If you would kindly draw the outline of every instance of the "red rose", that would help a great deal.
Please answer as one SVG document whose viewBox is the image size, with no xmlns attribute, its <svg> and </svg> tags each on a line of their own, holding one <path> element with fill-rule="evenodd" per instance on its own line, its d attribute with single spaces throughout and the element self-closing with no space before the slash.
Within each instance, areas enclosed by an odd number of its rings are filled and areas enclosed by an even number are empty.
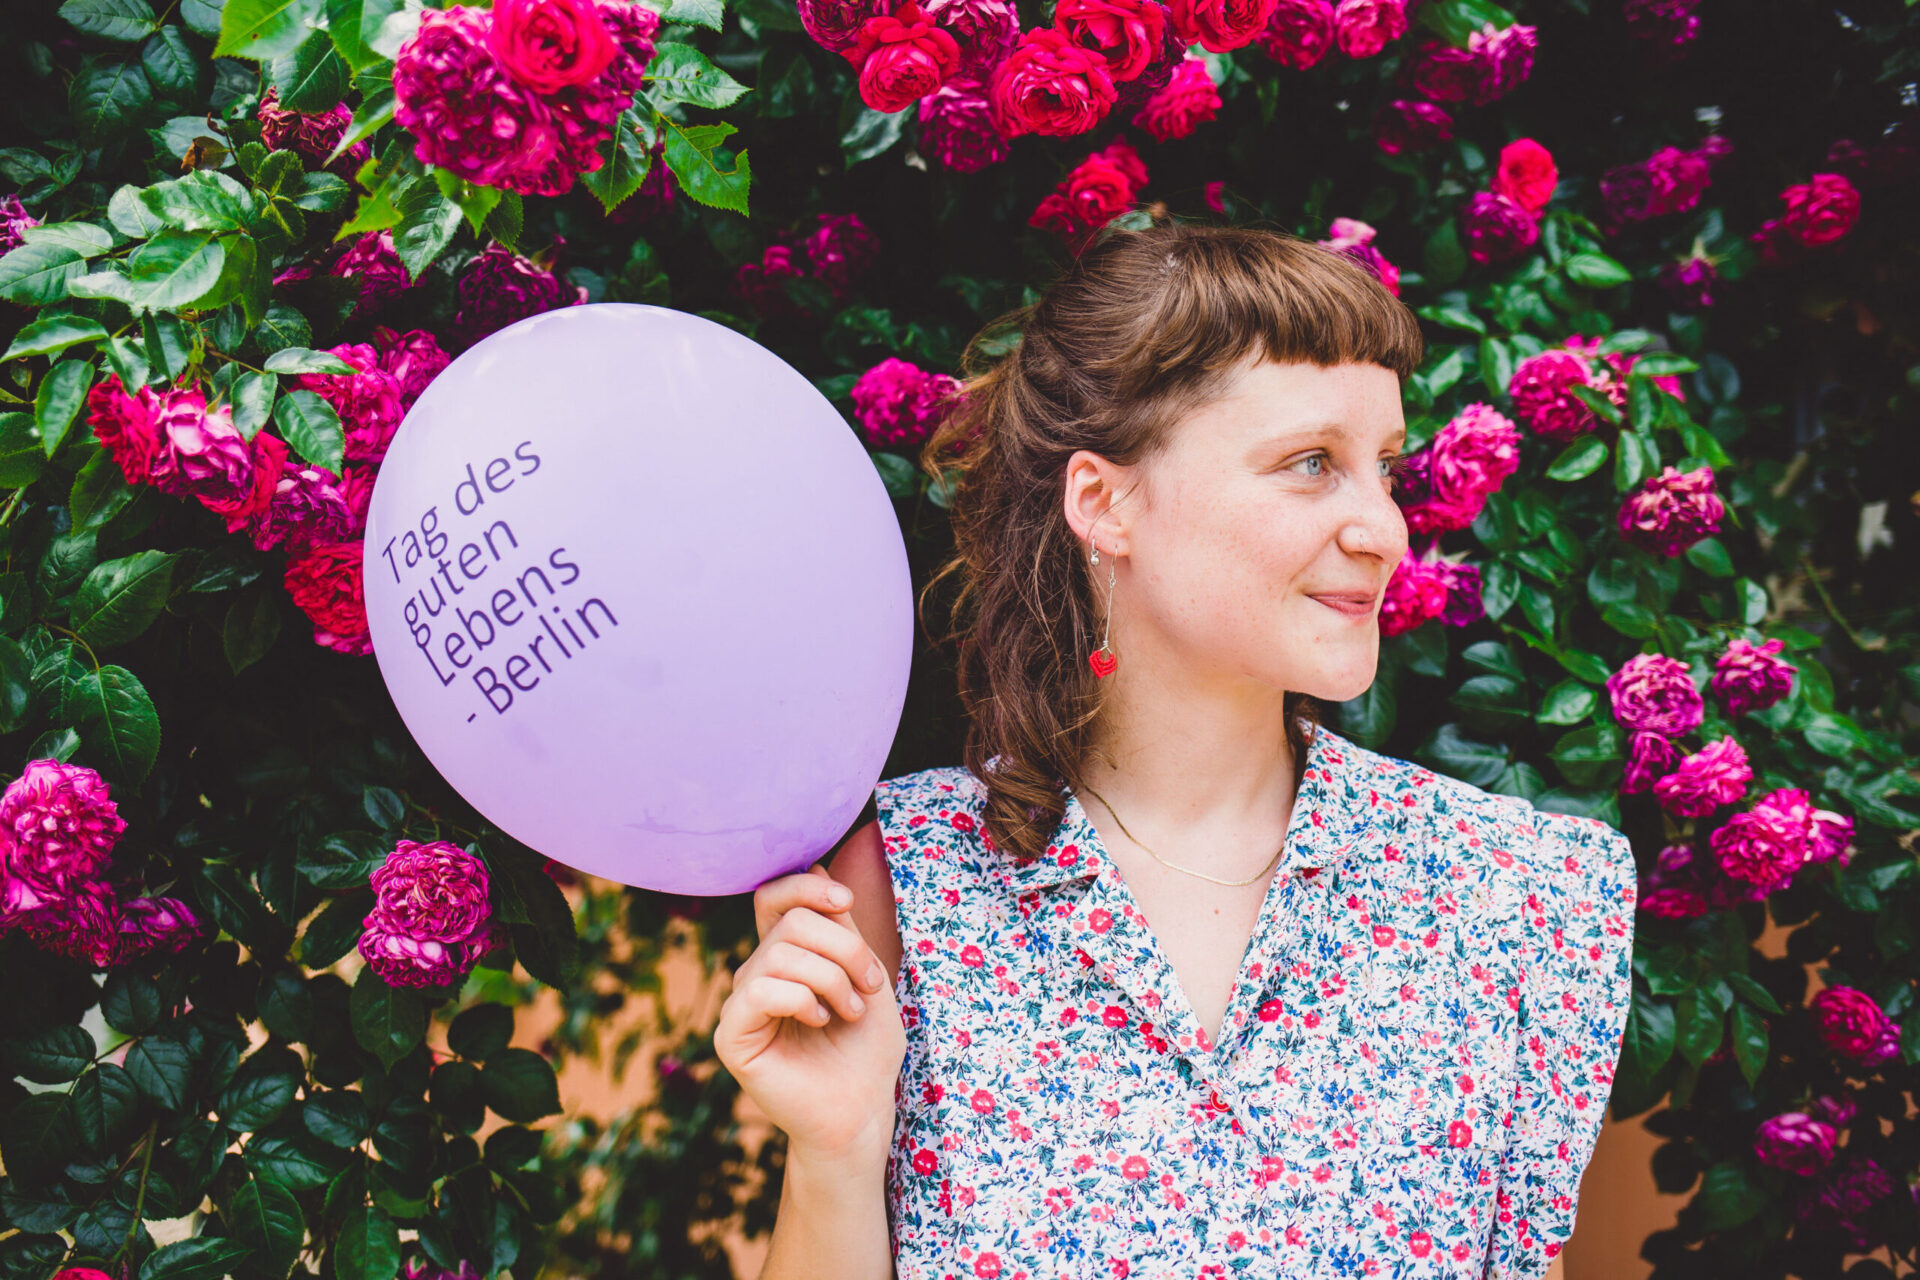
<svg viewBox="0 0 1920 1280">
<path fill-rule="evenodd" d="M 1810 183 L 1791 186 L 1781 194 L 1788 208 L 1782 222 L 1802 244 L 1812 247 L 1829 243 L 1842 237 L 1850 230 L 1858 216 L 1860 201 L 1858 192 L 1844 176 L 1830 173 L 1815 173 Z"/>
<path fill-rule="evenodd" d="M 495 0 L 487 40 L 491 52 L 513 78 L 538 93 L 551 94 L 565 88 L 587 84 L 600 76 L 612 62 L 618 50 L 592 0 Z"/>
<path fill-rule="evenodd" d="M 1278 0 L 1170 0 L 1175 31 L 1186 45 L 1198 43 L 1211 52 L 1227 52 L 1246 46 L 1262 33 L 1274 13 Z"/>
<path fill-rule="evenodd" d="M 1490 186 L 1493 192 L 1511 199 L 1534 214 L 1540 212 L 1550 200 L 1557 182 L 1557 171 L 1552 155 L 1547 149 L 1531 138 L 1520 138 L 1509 143 L 1501 150 L 1497 172 Z"/>
<path fill-rule="evenodd" d="M 237 532 L 251 520 L 267 511 L 272 503 L 288 452 L 287 446 L 268 431 L 260 430 L 251 441 L 253 464 L 253 484 L 247 493 L 231 498 L 221 498 L 199 495 L 199 501 L 209 510 L 226 518 L 227 532 Z"/>
<path fill-rule="evenodd" d="M 993 70 L 988 90 L 993 124 L 1007 138 L 1030 132 L 1053 136 L 1068 136 L 1089 131 L 1105 117 L 1118 97 L 1104 58 L 1072 43 L 1054 28 L 1035 28 L 1024 33 L 1012 53 Z"/>
<path fill-rule="evenodd" d="M 362 542 L 357 539 L 351 541 L 310 543 L 302 557 L 288 562 L 283 581 L 294 601 L 315 623 L 314 642 L 344 653 L 364 655 L 372 652 L 364 601 L 362 570 Z"/>
<path fill-rule="evenodd" d="M 1169 83 L 1150 97 L 1145 106 L 1133 117 L 1133 123 L 1143 128 L 1158 141 L 1164 142 L 1189 136 L 1199 124 L 1215 119 L 1223 103 L 1204 61 L 1197 57 L 1187 57 L 1177 68 Z"/>
<path fill-rule="evenodd" d="M 1132 80 L 1144 72 L 1164 45 L 1169 17 L 1167 7 L 1156 0 L 1059 0 L 1054 13 L 1054 26 L 1075 45 L 1100 55 L 1105 60 L 1110 78 L 1116 83 Z"/>
<path fill-rule="evenodd" d="M 859 73 L 859 90 L 863 101 L 874 110 L 889 113 L 902 110 L 935 91 L 960 69 L 961 53 L 957 40 L 923 12 L 915 0 L 905 0 L 893 14 L 869 18 L 862 24 L 854 45 L 842 54 Z"/>
</svg>

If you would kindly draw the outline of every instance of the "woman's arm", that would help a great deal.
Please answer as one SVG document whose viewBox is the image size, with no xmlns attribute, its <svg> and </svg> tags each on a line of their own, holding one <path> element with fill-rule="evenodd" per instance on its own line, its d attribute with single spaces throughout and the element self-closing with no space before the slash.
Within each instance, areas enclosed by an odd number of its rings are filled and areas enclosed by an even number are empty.
<svg viewBox="0 0 1920 1280">
<path fill-rule="evenodd" d="M 895 1111 L 877 1112 L 869 1131 L 850 1152 L 812 1152 L 789 1145 L 780 1203 L 768 1255 L 759 1280 L 893 1279 L 891 1240 L 886 1208 L 885 1170 L 892 1141 Z M 853 891 L 849 913 L 858 932 L 887 969 L 889 992 L 896 984 L 901 952 L 892 887 L 878 823 L 870 822 L 855 832 L 826 860 L 830 875 Z"/>
<path fill-rule="evenodd" d="M 1546 1274 L 1545 1280 L 1565 1280 L 1563 1261 L 1563 1254 L 1553 1259 Z"/>
</svg>

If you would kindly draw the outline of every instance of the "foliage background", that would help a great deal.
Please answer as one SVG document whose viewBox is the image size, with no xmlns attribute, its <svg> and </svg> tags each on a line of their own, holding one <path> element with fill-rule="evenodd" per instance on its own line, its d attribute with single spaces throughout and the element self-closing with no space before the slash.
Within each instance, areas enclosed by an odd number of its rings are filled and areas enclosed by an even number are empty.
<svg viewBox="0 0 1920 1280">
<path fill-rule="evenodd" d="M 1277 226 L 1318 238 L 1335 216 L 1364 218 L 1429 326 L 1430 363 L 1408 390 L 1417 440 L 1470 401 L 1507 407 L 1505 370 L 1569 333 L 1676 353 L 1686 406 L 1646 395 L 1633 419 L 1665 462 L 1714 464 L 1732 515 L 1718 540 L 1670 563 L 1622 548 L 1612 513 L 1649 460 L 1617 446 L 1590 473 L 1550 478 L 1559 448 L 1529 438 L 1522 466 L 1471 530 L 1447 537 L 1487 573 L 1489 618 L 1462 630 L 1430 624 L 1390 642 L 1376 690 L 1334 714 L 1345 732 L 1481 784 L 1616 821 L 1644 864 L 1669 841 L 1649 798 L 1616 795 L 1620 764 L 1603 676 L 1642 648 L 1694 662 L 1701 676 L 1728 634 L 1785 638 L 1800 671 L 1782 705 L 1734 726 L 1766 786 L 1800 786 L 1857 820 L 1852 861 L 1784 892 L 1688 922 L 1641 919 L 1637 1001 L 1613 1101 L 1666 1139 L 1649 1175 L 1691 1199 L 1677 1229 L 1646 1242 L 1657 1276 L 1863 1276 L 1910 1270 L 1920 1245 L 1910 1199 L 1874 1210 L 1871 1257 L 1796 1221 L 1810 1186 L 1754 1159 L 1756 1124 L 1850 1087 L 1861 1112 L 1846 1148 L 1911 1181 L 1920 1168 L 1915 396 L 1920 395 L 1914 169 L 1865 190 L 1858 226 L 1828 251 L 1784 267 L 1758 264 L 1745 237 L 1779 211 L 1779 191 L 1824 169 L 1835 141 L 1868 144 L 1893 126 L 1910 149 L 1920 71 L 1913 5 L 1701 4 L 1701 33 L 1678 64 L 1657 64 L 1630 38 L 1614 0 L 1554 0 L 1518 15 L 1541 34 L 1533 75 L 1514 94 L 1456 114 L 1457 139 L 1432 151 L 1387 157 L 1372 143 L 1372 117 L 1415 38 L 1374 58 L 1276 67 L 1252 49 L 1207 55 L 1225 105 L 1186 138 L 1155 144 L 1122 119 L 1081 138 L 1021 138 L 1007 162 L 971 176 L 917 150 L 913 111 L 886 116 L 861 103 L 847 61 L 816 46 L 781 0 L 681 4 L 662 38 L 710 57 L 704 90 L 677 102 L 656 84 L 622 132 L 607 172 L 559 198 L 501 196 L 434 179 L 414 161 L 389 109 L 386 60 L 313 33 L 362 5 L 295 3 L 286 59 L 214 57 L 224 24 L 270 20 L 271 5 L 136 0 L 11 6 L 0 20 L 0 173 L 41 221 L 98 227 L 108 259 L 126 255 L 110 200 L 181 177 L 181 155 L 208 133 L 236 148 L 265 82 L 351 105 L 377 167 L 339 185 L 315 165 L 265 187 L 234 155 L 215 166 L 252 192 L 253 214 L 219 233 L 253 242 L 232 296 L 154 302 L 144 321 L 115 298 L 70 296 L 88 267 L 0 265 L 1 330 L 53 310 L 119 336 L 45 354 L 11 354 L 0 374 L 0 760 L 55 756 L 101 770 L 127 822 L 115 874 L 189 901 L 212 925 L 188 950 L 104 974 L 0 936 L 0 1046 L 13 1079 L 0 1091 L 0 1273 L 41 1278 L 64 1264 L 147 1280 L 293 1271 L 378 1280 L 409 1267 L 721 1276 L 728 1264 L 693 1228 L 728 1217 L 746 1192 L 732 1125 L 735 1091 L 697 1025 L 660 1026 L 671 1050 L 654 1104 L 608 1128 L 581 1118 L 528 1128 L 556 1111 L 552 1071 L 541 1055 L 507 1048 L 513 1010 L 545 983 L 559 988 L 564 1017 L 545 1059 L 593 1051 L 595 1027 L 651 985 L 673 917 L 689 920 L 714 971 L 752 944 L 746 901 L 677 901 L 640 891 L 572 896 L 576 919 L 533 853 L 488 827 L 432 772 L 395 717 L 370 659 L 323 650 L 275 581 L 281 559 L 224 532 L 204 511 L 148 490 L 119 487 L 72 403 L 75 379 L 149 367 L 149 376 L 213 382 L 236 351 L 243 360 L 366 338 L 349 291 L 276 294 L 270 276 L 343 230 L 398 225 L 423 283 L 379 318 L 428 328 L 451 346 L 462 266 L 490 239 L 553 256 L 590 299 L 653 302 L 722 318 L 783 355 L 853 419 L 858 375 L 890 356 L 953 373 L 967 337 L 1042 286 L 1067 251 L 1027 214 L 1090 149 L 1125 136 L 1151 175 L 1140 197 L 1179 215 Z M 447 839 L 480 850 L 493 872 L 495 914 L 513 927 L 458 993 L 420 996 L 355 970 L 365 875 L 396 839 Z M 1470 264 L 1458 250 L 1454 219 L 1502 146 L 1532 136 L 1554 153 L 1561 178 L 1534 251 L 1498 267 Z M 848 297 L 801 277 L 786 289 L 813 317 L 760 313 L 733 288 L 737 272 L 826 215 L 857 213 L 881 251 Z M 1692 147 L 1708 131 L 1732 140 L 1698 209 L 1604 234 L 1599 175 L 1665 145 Z M 1871 1073 L 1846 1070 L 1811 1032 L 1807 970 L 1862 989 L 1907 1027 L 1897 1060 Z M 944 655 L 923 644 L 888 776 L 958 759 L 960 720 Z M 875 451 L 922 580 L 948 544 L 939 496 L 901 452 Z M 108 634 L 77 626 L 74 600 L 90 573 L 147 551 L 169 570 L 123 602 L 129 622 Z M 634 141 L 669 126 L 700 133 L 711 172 L 675 164 L 677 197 L 620 199 L 642 185 Z M 1697 242 L 1721 259 L 1715 304 L 1680 310 L 1655 282 Z M 766 1150 L 748 1231 L 766 1230 L 778 1196 L 779 1146 Z M 1787 931 L 1785 959 L 1753 945 L 1770 923 Z M 713 465 L 752 467 L 716 440 Z"/>
</svg>

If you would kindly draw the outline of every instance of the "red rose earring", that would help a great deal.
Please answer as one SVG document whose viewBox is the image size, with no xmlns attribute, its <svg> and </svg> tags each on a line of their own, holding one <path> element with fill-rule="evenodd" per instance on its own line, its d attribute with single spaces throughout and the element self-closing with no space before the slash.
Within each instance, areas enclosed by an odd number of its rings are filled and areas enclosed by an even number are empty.
<svg viewBox="0 0 1920 1280">
<path fill-rule="evenodd" d="M 1105 628 L 1102 645 L 1090 653 L 1088 660 L 1091 668 L 1097 678 L 1103 678 L 1111 674 L 1117 667 L 1117 657 L 1110 649 L 1110 634 L 1112 613 L 1113 589 L 1116 577 L 1116 569 L 1109 562 L 1109 596 Z M 1090 564 L 1097 566 L 1100 559 L 1097 542 L 1091 542 Z"/>
</svg>

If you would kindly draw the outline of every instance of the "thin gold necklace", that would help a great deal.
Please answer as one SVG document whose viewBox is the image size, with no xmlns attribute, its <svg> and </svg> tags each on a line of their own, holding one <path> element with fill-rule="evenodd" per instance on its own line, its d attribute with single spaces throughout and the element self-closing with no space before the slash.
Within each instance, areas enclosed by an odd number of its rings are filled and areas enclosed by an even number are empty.
<svg viewBox="0 0 1920 1280">
<path fill-rule="evenodd" d="M 1268 874 L 1278 862 L 1286 847 L 1284 843 L 1271 861 L 1260 872 L 1245 880 L 1233 881 L 1220 879 L 1170 863 L 1146 846 L 1130 833 L 1108 801 L 1088 785 L 1085 790 L 1106 807 L 1123 834 L 1157 861 L 1170 868 L 1223 886 L 1238 887 L 1248 885 Z"/>
</svg>

